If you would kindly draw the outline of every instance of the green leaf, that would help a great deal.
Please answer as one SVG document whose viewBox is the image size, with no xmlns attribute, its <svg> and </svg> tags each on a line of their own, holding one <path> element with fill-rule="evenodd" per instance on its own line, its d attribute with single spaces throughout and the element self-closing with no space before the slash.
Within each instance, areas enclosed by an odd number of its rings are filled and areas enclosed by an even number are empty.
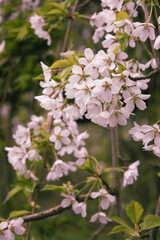
<svg viewBox="0 0 160 240">
<path fill-rule="evenodd" d="M 21 40 L 27 35 L 28 31 L 27 27 L 25 26 L 21 28 L 17 37 L 18 40 Z"/>
<path fill-rule="evenodd" d="M 113 51 L 114 54 L 116 55 L 116 54 L 120 48 L 122 46 L 118 45 Z"/>
<path fill-rule="evenodd" d="M 158 177 L 160 177 L 160 172 L 157 173 Z"/>
<path fill-rule="evenodd" d="M 57 15 L 64 16 L 65 16 L 64 10 L 63 12 L 61 9 L 54 9 L 50 11 L 46 14 L 52 15 L 51 14 Z"/>
<path fill-rule="evenodd" d="M 24 215 L 31 213 L 30 211 L 25 210 L 21 210 L 19 211 L 13 211 L 9 214 L 9 218 L 12 218 Z"/>
<path fill-rule="evenodd" d="M 143 226 L 142 224 L 142 229 L 140 230 L 145 230 L 160 226 L 160 217 L 155 215 L 147 215 L 144 219 Z"/>
<path fill-rule="evenodd" d="M 22 190 L 24 188 L 21 186 L 17 186 L 14 188 L 10 191 L 9 191 L 5 200 L 3 203 L 5 203 L 16 194 Z"/>
<path fill-rule="evenodd" d="M 124 19 L 128 19 L 128 14 L 124 11 L 122 11 L 118 13 L 116 19 L 116 21 L 120 21 Z"/>
<path fill-rule="evenodd" d="M 65 68 L 61 73 L 61 77 L 64 81 L 65 80 L 72 70 L 72 66 Z"/>
<path fill-rule="evenodd" d="M 53 63 L 49 69 L 62 68 L 71 66 L 74 64 L 68 59 L 63 59 L 59 60 Z"/>
<path fill-rule="evenodd" d="M 54 2 L 51 2 L 47 4 L 50 5 L 54 7 L 55 8 L 60 9 L 64 11 L 66 11 L 64 5 L 59 3 Z"/>
<path fill-rule="evenodd" d="M 126 211 L 128 216 L 132 222 L 132 223 L 137 224 L 138 224 L 142 215 L 144 210 L 142 206 L 139 202 L 133 201 L 132 200 L 131 205 L 130 203 L 127 207 L 126 205 Z"/>
<path fill-rule="evenodd" d="M 114 171 L 120 171 L 121 173 L 121 168 L 117 168 L 119 167 L 115 168 L 117 167 L 113 168 L 115 167 L 111 168 L 105 168 L 103 169 L 103 173 L 106 173 Z"/>
<path fill-rule="evenodd" d="M 129 229 L 128 227 L 121 225 L 117 225 L 119 226 L 114 227 L 110 233 L 108 233 L 110 234 L 108 235 L 117 233 L 122 232 L 128 232 L 130 234 L 132 232 L 134 232 L 134 229 Z"/>
<path fill-rule="evenodd" d="M 90 158 L 87 158 L 87 159 L 84 165 L 80 167 L 78 166 L 76 167 L 82 170 L 86 170 L 86 171 L 91 173 L 94 174 L 95 172 L 95 170 L 93 166 L 92 162 Z"/>
<path fill-rule="evenodd" d="M 60 186 L 52 185 L 45 185 L 41 191 L 57 191 L 61 193 L 64 192 L 64 187 Z"/>
<path fill-rule="evenodd" d="M 126 221 L 121 218 L 117 216 L 112 217 L 108 216 L 106 217 L 110 219 L 111 219 L 111 220 L 124 226 L 129 229 L 133 229 L 131 228 L 130 227 Z"/>
</svg>

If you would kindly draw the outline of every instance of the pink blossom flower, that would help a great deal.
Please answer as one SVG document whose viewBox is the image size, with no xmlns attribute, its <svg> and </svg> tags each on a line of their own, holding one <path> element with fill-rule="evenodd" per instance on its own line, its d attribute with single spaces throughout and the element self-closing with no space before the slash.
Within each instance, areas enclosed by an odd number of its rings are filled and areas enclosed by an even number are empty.
<svg viewBox="0 0 160 240">
<path fill-rule="evenodd" d="M 125 187 L 127 185 L 133 184 L 134 181 L 138 179 L 137 178 L 139 174 L 138 175 L 138 171 L 137 167 L 140 165 L 140 161 L 139 160 L 130 165 L 129 166 L 127 171 L 125 171 L 123 181 L 123 187 Z"/>
</svg>

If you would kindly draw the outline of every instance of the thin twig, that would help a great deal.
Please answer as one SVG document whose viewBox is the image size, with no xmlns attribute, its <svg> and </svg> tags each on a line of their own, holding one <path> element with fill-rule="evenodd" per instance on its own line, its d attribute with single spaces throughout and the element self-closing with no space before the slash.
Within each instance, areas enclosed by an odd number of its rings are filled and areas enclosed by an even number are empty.
<svg viewBox="0 0 160 240">
<path fill-rule="evenodd" d="M 39 213 L 35 213 L 27 215 L 21 218 L 24 220 L 24 223 L 30 222 L 37 221 L 60 214 L 61 213 L 72 207 L 72 205 L 68 206 L 69 207 L 64 208 L 60 205 L 58 205 L 54 207 L 40 212 Z M 86 195 L 80 195 L 82 196 L 78 196 L 77 195 L 76 200 L 80 201 L 84 201 L 84 200 L 86 197 Z M 90 197 L 88 197 L 88 200 L 92 200 L 92 198 Z"/>
<path fill-rule="evenodd" d="M 160 68 L 156 68 L 156 69 L 152 71 L 148 74 L 144 76 L 132 77 L 130 74 L 129 78 L 132 80 L 141 80 L 150 78 L 156 74 L 156 73 L 160 72 Z"/>
<path fill-rule="evenodd" d="M 89 0 L 85 0 L 85 1 L 77 6 L 77 8 L 79 8 L 83 7 L 89 3 L 91 1 Z"/>
<path fill-rule="evenodd" d="M 78 4 L 79 0 L 76 0 L 72 9 L 68 23 L 66 32 L 64 40 L 64 43 L 62 48 L 62 52 L 65 52 L 67 47 L 68 43 L 69 34 L 71 29 L 73 19 L 72 16 L 75 11 Z"/>
</svg>

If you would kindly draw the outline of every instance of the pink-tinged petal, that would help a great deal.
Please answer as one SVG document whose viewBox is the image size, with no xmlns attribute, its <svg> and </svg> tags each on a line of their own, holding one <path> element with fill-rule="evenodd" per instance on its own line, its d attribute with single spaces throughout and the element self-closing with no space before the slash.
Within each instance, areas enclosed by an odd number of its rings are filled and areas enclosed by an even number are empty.
<svg viewBox="0 0 160 240">
<path fill-rule="evenodd" d="M 94 199 L 100 196 L 102 194 L 99 192 L 92 192 L 90 195 L 92 196 L 90 197 Z"/>
<path fill-rule="evenodd" d="M 62 146 L 62 143 L 58 140 L 56 140 L 55 144 L 55 148 L 56 150 L 60 150 Z"/>
<path fill-rule="evenodd" d="M 96 221 L 98 217 L 98 213 L 95 214 L 91 217 L 90 222 L 95 222 Z"/>
<path fill-rule="evenodd" d="M 128 101 L 125 108 L 126 108 L 127 111 L 132 112 L 134 110 L 135 106 L 134 101 L 132 99 Z"/>
<path fill-rule="evenodd" d="M 107 194 L 107 199 L 108 197 L 109 202 L 114 203 L 116 199 L 115 197 L 109 194 Z"/>
<path fill-rule="evenodd" d="M 55 135 L 51 135 L 49 138 L 49 139 L 51 142 L 55 142 L 56 140 L 56 136 Z"/>
<path fill-rule="evenodd" d="M 123 116 L 125 115 L 119 114 L 118 117 L 118 123 L 123 126 L 127 124 L 127 121 L 125 117 Z"/>
<path fill-rule="evenodd" d="M 150 30 L 149 38 L 152 40 L 156 39 L 155 38 L 155 33 L 154 28 L 151 27 Z"/>
<path fill-rule="evenodd" d="M 70 131 L 68 130 L 63 130 L 60 135 L 64 137 L 68 137 L 70 135 Z"/>
<path fill-rule="evenodd" d="M 155 145 L 158 145 L 156 146 L 160 148 L 160 134 L 157 134 L 154 140 Z"/>
<path fill-rule="evenodd" d="M 135 102 L 135 103 L 137 107 L 141 110 L 147 109 L 146 108 L 146 104 L 143 100 L 139 99 Z"/>
<path fill-rule="evenodd" d="M 7 222 L 1 222 L 0 225 L 0 230 L 2 230 L 6 228 L 7 228 L 8 225 Z"/>
<path fill-rule="evenodd" d="M 86 209 L 86 204 L 84 203 L 83 202 L 81 214 L 83 218 L 85 218 L 87 214 Z"/>
<path fill-rule="evenodd" d="M 56 126 L 54 129 L 54 131 L 55 135 L 59 135 L 59 134 L 61 131 L 61 127 L 60 126 Z"/>
<path fill-rule="evenodd" d="M 70 199 L 66 199 L 68 198 L 64 199 L 63 199 L 61 203 L 61 206 L 64 208 L 69 207 L 67 206 L 71 205 L 71 203 Z"/>
<path fill-rule="evenodd" d="M 94 55 L 93 51 L 89 48 L 86 48 L 84 52 L 85 56 L 87 59 L 88 60 L 92 60 L 94 56 Z"/>
<path fill-rule="evenodd" d="M 102 198 L 101 203 L 101 208 L 105 210 L 108 209 L 109 205 L 109 202 L 107 198 Z"/>
<path fill-rule="evenodd" d="M 87 58 L 80 58 L 78 61 L 79 63 L 83 65 L 87 65 L 88 63 L 86 59 Z"/>
<path fill-rule="evenodd" d="M 159 48 L 160 50 L 160 34 L 156 39 L 154 43 L 154 49 L 158 50 Z"/>
<path fill-rule="evenodd" d="M 62 137 L 61 140 L 63 144 L 67 145 L 71 143 L 71 140 L 70 139 L 66 137 Z"/>
<path fill-rule="evenodd" d="M 21 227 L 16 227 L 14 228 L 14 232 L 18 235 L 23 235 L 25 232 L 25 227 L 24 229 L 21 225 Z"/>
<path fill-rule="evenodd" d="M 138 141 L 143 139 L 144 138 L 144 134 L 141 132 L 135 132 L 134 136 L 135 136 Z"/>
<path fill-rule="evenodd" d="M 72 71 L 75 75 L 76 74 L 82 75 L 83 74 L 82 69 L 80 66 L 76 65 L 74 65 L 72 69 Z"/>
</svg>

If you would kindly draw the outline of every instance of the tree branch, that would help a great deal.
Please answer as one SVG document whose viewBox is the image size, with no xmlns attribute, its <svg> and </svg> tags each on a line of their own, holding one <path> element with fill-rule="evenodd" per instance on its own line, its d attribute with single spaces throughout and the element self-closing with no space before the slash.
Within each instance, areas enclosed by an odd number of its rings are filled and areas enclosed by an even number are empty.
<svg viewBox="0 0 160 240">
<path fill-rule="evenodd" d="M 66 210 L 71 208 L 71 205 L 66 208 L 64 208 L 60 205 L 57 206 L 52 208 L 51 208 L 47 210 L 41 211 L 42 212 L 32 214 L 22 217 L 24 221 L 24 223 L 35 221 L 41 220 L 49 217 L 53 217 L 52 216 L 60 214 L 60 213 L 65 211 Z"/>
<path fill-rule="evenodd" d="M 76 0 L 74 4 L 70 15 L 71 17 L 69 19 L 66 32 L 64 42 L 62 49 L 62 52 L 65 52 L 67 47 L 69 35 L 71 28 L 73 19 L 72 16 L 75 11 L 78 4 L 79 0 Z"/>
<path fill-rule="evenodd" d="M 130 74 L 129 78 L 132 80 L 141 80 L 145 79 L 150 78 L 156 74 L 156 73 L 160 72 L 160 67 L 157 68 L 149 73 L 150 74 L 144 75 L 146 76 L 132 77 Z"/>
<path fill-rule="evenodd" d="M 38 213 L 35 213 L 27 215 L 21 218 L 24 220 L 24 223 L 35 221 L 41 220 L 43 219 L 57 215 L 71 208 L 71 205 L 65 208 L 64 208 L 60 205 L 58 205 L 54 207 L 47 210 L 42 211 Z M 86 195 L 80 195 L 82 196 L 77 196 L 76 199 L 80 201 L 83 201 L 86 197 Z M 93 199 L 89 197 L 88 199 Z"/>
</svg>

